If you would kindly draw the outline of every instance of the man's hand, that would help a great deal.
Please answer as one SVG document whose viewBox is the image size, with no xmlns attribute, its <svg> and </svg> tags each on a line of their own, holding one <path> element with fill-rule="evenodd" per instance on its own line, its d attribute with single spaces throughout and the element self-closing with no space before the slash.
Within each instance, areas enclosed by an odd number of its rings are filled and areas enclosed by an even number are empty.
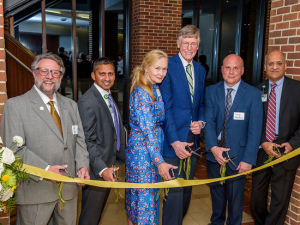
<svg viewBox="0 0 300 225">
<path fill-rule="evenodd" d="M 196 135 L 201 133 L 202 126 L 202 122 L 199 121 L 195 121 L 191 123 L 190 129 L 192 133 Z"/>
<path fill-rule="evenodd" d="M 113 174 L 114 174 L 114 172 L 119 170 L 119 167 L 115 167 L 115 168 L 112 167 L 110 168 L 105 169 L 102 173 L 102 176 L 105 181 L 110 181 L 115 182 L 116 180 L 116 179 Z"/>
<path fill-rule="evenodd" d="M 288 142 L 284 142 L 286 143 L 283 143 L 277 147 L 284 148 L 285 148 L 285 149 L 284 153 L 287 154 L 291 152 L 293 150 L 291 146 Z"/>
<path fill-rule="evenodd" d="M 228 160 L 227 159 L 223 157 L 223 152 L 227 152 L 231 149 L 220 147 L 215 146 L 210 149 L 214 156 L 217 162 L 221 165 L 228 162 Z"/>
<path fill-rule="evenodd" d="M 190 153 L 187 151 L 186 151 L 185 147 L 188 146 L 192 146 L 193 144 L 194 143 L 190 143 L 184 142 L 176 141 L 171 144 L 171 145 L 173 148 L 176 154 L 180 159 L 184 159 L 192 155 L 192 153 Z"/>
<path fill-rule="evenodd" d="M 179 167 L 175 166 L 174 166 L 165 162 L 160 163 L 157 167 L 158 167 L 158 171 L 161 177 L 162 177 L 166 180 L 171 180 L 175 177 L 171 177 L 169 171 L 171 169 L 176 169 Z"/>
<path fill-rule="evenodd" d="M 280 156 L 280 154 L 275 153 L 273 149 L 273 146 L 277 146 L 277 144 L 270 142 L 265 142 L 261 144 L 261 145 L 266 153 L 271 157 L 274 156 L 277 158 L 281 157 Z"/>
<path fill-rule="evenodd" d="M 61 171 L 60 173 L 60 170 L 64 170 L 67 169 L 68 165 L 52 165 L 54 166 L 50 166 L 48 169 L 48 171 L 50 171 L 58 174 L 63 175 Z M 59 181 L 51 180 L 53 183 L 57 183 Z"/>
<path fill-rule="evenodd" d="M 252 165 L 241 161 L 238 166 L 236 170 L 240 171 L 237 173 L 241 173 L 246 172 L 252 169 Z"/>
<path fill-rule="evenodd" d="M 78 172 L 78 178 L 81 178 L 86 180 L 90 180 L 90 177 L 88 169 L 85 167 L 83 167 L 79 169 Z M 84 186 L 86 184 L 82 183 L 78 183 L 78 185 L 80 185 Z"/>
</svg>

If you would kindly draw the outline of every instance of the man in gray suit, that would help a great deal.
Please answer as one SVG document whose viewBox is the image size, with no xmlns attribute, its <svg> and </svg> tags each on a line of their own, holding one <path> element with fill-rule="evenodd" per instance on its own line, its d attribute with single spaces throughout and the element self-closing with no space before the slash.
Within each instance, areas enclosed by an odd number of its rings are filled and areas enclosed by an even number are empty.
<svg viewBox="0 0 300 225">
<path fill-rule="evenodd" d="M 94 61 L 93 70 L 91 76 L 94 81 L 94 85 L 88 90 L 86 92 L 78 102 L 78 107 L 83 126 L 88 151 L 90 155 L 90 171 L 91 179 L 96 180 L 115 181 L 114 173 L 120 168 L 113 168 L 113 166 L 117 160 L 117 164 L 123 164 L 125 161 L 125 134 L 119 110 L 111 95 L 110 89 L 113 85 L 115 80 L 115 71 L 113 63 L 110 59 L 104 57 Z M 102 188 L 90 186 L 83 187 L 82 198 L 82 209 L 79 221 L 79 225 L 98 225 L 110 191 L 110 188 Z"/>
<path fill-rule="evenodd" d="M 15 147 L 16 154 L 22 156 L 23 162 L 26 164 L 47 170 L 59 174 L 67 170 L 69 174 L 73 177 L 77 176 L 84 179 L 89 179 L 89 161 L 81 122 L 77 106 L 75 102 L 56 93 L 58 89 L 65 70 L 63 62 L 57 55 L 50 54 L 36 56 L 32 65 L 33 75 L 35 84 L 31 90 L 20 96 L 7 100 L 4 106 L 1 122 L 1 135 L 4 142 L 4 146 L 10 146 L 13 136 L 17 135 L 22 137 L 25 141 L 25 145 L 19 148 Z M 38 224 L 47 224 L 51 220 L 54 224 L 65 225 L 76 225 L 78 187 L 77 183 L 64 183 L 62 189 L 62 195 L 66 203 L 61 211 L 58 196 L 58 186 L 56 181 L 52 181 L 38 177 L 32 176 L 29 183 L 21 183 L 17 190 L 18 211 L 17 214 L 17 224 L 27 225 Z"/>
</svg>

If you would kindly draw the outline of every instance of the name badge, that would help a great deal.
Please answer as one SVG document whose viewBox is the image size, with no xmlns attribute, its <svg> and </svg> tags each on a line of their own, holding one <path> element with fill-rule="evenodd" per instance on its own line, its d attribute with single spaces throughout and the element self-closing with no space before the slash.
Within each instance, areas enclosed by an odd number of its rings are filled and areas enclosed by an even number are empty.
<svg viewBox="0 0 300 225">
<path fill-rule="evenodd" d="M 78 134 L 78 125 L 72 125 L 72 134 Z"/>
<path fill-rule="evenodd" d="M 234 120 L 244 120 L 245 118 L 245 113 L 241 112 L 234 112 Z"/>
<path fill-rule="evenodd" d="M 267 94 L 262 94 L 261 96 L 262 102 L 267 102 Z"/>
<path fill-rule="evenodd" d="M 161 93 L 159 89 L 156 89 L 157 95 L 160 96 L 161 96 Z"/>
</svg>

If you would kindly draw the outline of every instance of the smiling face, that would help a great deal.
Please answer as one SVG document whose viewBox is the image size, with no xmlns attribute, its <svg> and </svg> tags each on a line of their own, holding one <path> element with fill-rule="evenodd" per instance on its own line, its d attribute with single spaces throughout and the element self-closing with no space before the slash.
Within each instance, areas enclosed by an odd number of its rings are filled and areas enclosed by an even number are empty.
<svg viewBox="0 0 300 225">
<path fill-rule="evenodd" d="M 241 80 L 241 76 L 242 76 L 244 72 L 243 61 L 241 57 L 233 54 L 224 58 L 222 67 L 221 69 L 223 78 L 226 84 L 230 87 L 234 86 L 237 83 Z"/>
<path fill-rule="evenodd" d="M 180 52 L 183 58 L 189 63 L 192 61 L 196 54 L 198 49 L 199 43 L 196 37 L 181 37 L 181 41 L 177 40 L 177 46 L 180 50 Z"/>
<path fill-rule="evenodd" d="M 47 96 L 51 99 L 53 99 L 53 94 L 59 89 L 61 82 L 61 80 L 63 76 L 57 77 L 53 77 L 52 73 L 50 72 L 49 71 L 48 75 L 44 76 L 41 75 L 39 70 L 38 69 L 34 71 L 33 70 L 33 74 L 35 82 L 36 87 L 40 90 Z M 49 59 L 41 59 L 37 65 L 37 68 L 45 68 L 49 70 L 56 70 L 60 71 L 61 67 L 53 60 Z"/>
<path fill-rule="evenodd" d="M 270 81 L 274 83 L 281 79 L 284 76 L 286 68 L 286 64 L 284 56 L 281 51 L 272 51 L 267 55 L 266 62 L 264 66 L 264 68 Z"/>
<path fill-rule="evenodd" d="M 100 64 L 102 65 L 98 65 L 96 70 L 94 71 L 96 72 L 92 72 L 91 76 L 97 85 L 106 91 L 109 92 L 110 88 L 114 85 L 115 78 L 115 74 L 114 67 L 110 64 Z"/>
<path fill-rule="evenodd" d="M 145 68 L 145 77 L 153 84 L 161 83 L 165 77 L 167 72 L 168 64 L 168 59 L 163 57 L 159 59 L 147 68 Z"/>
</svg>

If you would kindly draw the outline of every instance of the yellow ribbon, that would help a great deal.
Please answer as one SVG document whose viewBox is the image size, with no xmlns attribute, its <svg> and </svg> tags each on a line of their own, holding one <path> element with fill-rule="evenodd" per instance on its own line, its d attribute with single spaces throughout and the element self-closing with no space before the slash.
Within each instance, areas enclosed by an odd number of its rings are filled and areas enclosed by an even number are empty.
<svg viewBox="0 0 300 225">
<path fill-rule="evenodd" d="M 42 169 L 28 165 L 24 164 L 23 167 L 29 174 L 44 178 L 51 180 L 55 180 L 64 182 L 83 183 L 88 185 L 106 188 L 169 188 L 180 187 L 201 185 L 228 179 L 236 177 L 264 169 L 268 167 L 273 166 L 296 156 L 300 154 L 300 148 L 297 149 L 269 163 L 246 172 L 230 176 L 219 178 L 212 179 L 192 180 L 185 180 L 181 178 L 178 178 L 174 180 L 156 183 L 137 183 L 115 182 L 104 181 L 88 180 L 84 180 L 80 178 L 71 178 L 64 176 Z"/>
</svg>

